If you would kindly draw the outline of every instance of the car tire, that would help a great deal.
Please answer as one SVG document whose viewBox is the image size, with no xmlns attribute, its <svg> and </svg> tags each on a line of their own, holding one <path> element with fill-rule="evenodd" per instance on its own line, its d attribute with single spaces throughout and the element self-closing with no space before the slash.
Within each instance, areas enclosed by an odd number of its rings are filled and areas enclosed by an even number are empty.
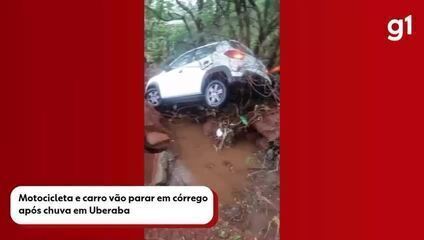
<svg viewBox="0 0 424 240">
<path fill-rule="evenodd" d="M 148 104 L 153 107 L 157 107 L 160 106 L 162 100 L 160 94 L 159 90 L 155 87 L 152 87 L 148 89 L 146 93 L 145 98 L 146 99 Z"/>
<path fill-rule="evenodd" d="M 224 105 L 227 99 L 228 95 L 228 90 L 227 86 L 223 81 L 217 80 L 211 80 L 207 85 L 204 92 L 205 101 L 207 106 L 209 107 L 216 108 L 220 107 Z"/>
</svg>

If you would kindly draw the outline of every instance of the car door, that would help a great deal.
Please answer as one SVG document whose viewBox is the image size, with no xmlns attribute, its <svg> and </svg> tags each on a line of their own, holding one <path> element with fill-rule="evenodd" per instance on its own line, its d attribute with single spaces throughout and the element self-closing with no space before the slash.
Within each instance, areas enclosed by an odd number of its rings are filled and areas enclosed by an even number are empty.
<svg viewBox="0 0 424 240">
<path fill-rule="evenodd" d="M 212 65 L 213 61 L 211 56 L 215 49 L 216 43 L 215 45 L 211 45 L 196 49 L 194 51 L 193 61 L 186 65 L 184 67 L 180 72 L 181 84 L 184 85 L 184 89 L 186 95 L 197 95 L 201 94 L 202 90 L 201 88 L 203 79 L 208 67 Z"/>
<path fill-rule="evenodd" d="M 189 91 L 188 90 L 186 84 L 184 84 L 182 74 L 184 72 L 184 68 L 193 61 L 193 57 L 194 51 L 190 51 L 182 55 L 172 62 L 168 67 L 169 69 L 163 77 L 160 88 L 162 97 L 165 98 L 178 97 L 187 95 Z"/>
</svg>

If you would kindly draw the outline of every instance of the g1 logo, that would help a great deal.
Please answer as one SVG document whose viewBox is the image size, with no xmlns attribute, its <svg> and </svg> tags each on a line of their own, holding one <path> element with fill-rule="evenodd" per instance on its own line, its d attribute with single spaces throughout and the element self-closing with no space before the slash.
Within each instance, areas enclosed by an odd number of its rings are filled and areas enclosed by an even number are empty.
<svg viewBox="0 0 424 240">
<path fill-rule="evenodd" d="M 406 31 L 407 35 L 412 35 L 412 15 L 410 15 L 402 19 L 393 19 L 388 22 L 387 29 L 389 33 L 389 34 L 387 38 L 392 41 L 398 41 L 402 39 L 404 31 L 404 21 L 406 24 Z"/>
</svg>

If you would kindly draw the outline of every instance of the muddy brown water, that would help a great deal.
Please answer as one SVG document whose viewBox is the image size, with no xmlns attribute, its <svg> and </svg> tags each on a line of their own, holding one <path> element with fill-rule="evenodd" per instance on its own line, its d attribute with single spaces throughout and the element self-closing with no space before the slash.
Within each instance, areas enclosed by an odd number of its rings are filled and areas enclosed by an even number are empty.
<svg viewBox="0 0 424 240">
<path fill-rule="evenodd" d="M 232 203 L 236 200 L 238 193 L 243 190 L 247 182 L 246 177 L 248 172 L 248 168 L 252 166 L 254 154 L 257 150 L 254 143 L 242 139 L 237 140 L 232 147 L 223 149 L 217 153 L 213 140 L 204 135 L 202 128 L 202 124 L 198 124 L 187 120 L 177 120 L 179 121 L 170 122 L 166 124 L 172 133 L 172 137 L 175 142 L 173 151 L 177 154 L 177 159 L 175 162 L 175 166 L 171 172 L 171 180 L 170 185 L 204 185 L 209 187 L 217 193 L 220 204 Z"/>
</svg>

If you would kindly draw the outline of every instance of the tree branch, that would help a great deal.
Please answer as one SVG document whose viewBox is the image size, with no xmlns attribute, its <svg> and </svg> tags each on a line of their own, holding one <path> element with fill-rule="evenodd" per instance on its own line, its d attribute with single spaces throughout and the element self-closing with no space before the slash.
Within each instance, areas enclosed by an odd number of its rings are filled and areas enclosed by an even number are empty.
<svg viewBox="0 0 424 240">
<path fill-rule="evenodd" d="M 165 18 L 162 14 L 162 13 L 154 9 L 147 5 L 145 5 L 145 8 L 150 11 L 152 12 L 155 17 L 156 18 L 160 20 L 168 22 L 171 21 L 178 20 L 182 20 L 183 16 L 179 15 L 179 14 L 167 12 L 167 14 L 169 17 L 170 18 Z"/>
</svg>

